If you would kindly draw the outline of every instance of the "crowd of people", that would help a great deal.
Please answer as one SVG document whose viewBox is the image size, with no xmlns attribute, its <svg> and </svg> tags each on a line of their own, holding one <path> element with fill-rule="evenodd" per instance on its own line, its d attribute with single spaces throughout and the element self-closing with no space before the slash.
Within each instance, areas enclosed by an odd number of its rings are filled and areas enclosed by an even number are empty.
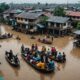
<svg viewBox="0 0 80 80">
<path fill-rule="evenodd" d="M 32 44 L 31 49 L 29 48 L 25 48 L 24 45 L 21 46 L 21 50 L 24 55 L 25 55 L 26 59 L 32 63 L 33 64 L 40 68 L 45 69 L 46 68 L 51 69 L 55 67 L 55 63 L 54 60 L 65 60 L 66 58 L 66 56 L 64 52 L 63 51 L 63 55 L 61 52 L 58 53 L 55 47 L 51 47 L 53 48 L 47 50 L 45 46 L 42 46 L 42 48 L 40 52 L 37 45 L 38 44 Z"/>
</svg>

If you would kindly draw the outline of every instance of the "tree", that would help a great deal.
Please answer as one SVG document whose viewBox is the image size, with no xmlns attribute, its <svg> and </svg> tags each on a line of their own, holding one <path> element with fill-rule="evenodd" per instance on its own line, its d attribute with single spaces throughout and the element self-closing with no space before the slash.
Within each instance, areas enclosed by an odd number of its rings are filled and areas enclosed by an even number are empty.
<svg viewBox="0 0 80 80">
<path fill-rule="evenodd" d="M 4 3 L 0 3 L 0 22 L 6 23 L 4 22 L 6 22 L 3 17 L 2 14 L 5 10 L 9 9 L 9 5 Z"/>
<path fill-rule="evenodd" d="M 64 8 L 60 7 L 56 7 L 54 10 L 54 15 L 57 16 L 65 16 L 65 13 Z"/>
<path fill-rule="evenodd" d="M 80 22 L 78 22 L 77 25 L 77 29 L 80 30 Z"/>
<path fill-rule="evenodd" d="M 0 3 L 0 13 L 4 12 L 5 10 L 9 9 L 9 5 L 4 3 Z"/>
</svg>

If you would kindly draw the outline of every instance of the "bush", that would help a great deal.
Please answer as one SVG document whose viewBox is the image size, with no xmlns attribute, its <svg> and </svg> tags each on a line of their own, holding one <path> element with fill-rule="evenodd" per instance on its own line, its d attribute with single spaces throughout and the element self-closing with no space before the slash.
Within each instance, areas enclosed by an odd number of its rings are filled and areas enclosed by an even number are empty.
<svg viewBox="0 0 80 80">
<path fill-rule="evenodd" d="M 79 23 L 78 21 L 76 29 L 77 28 L 79 31 L 80 29 L 80 21 Z"/>
</svg>

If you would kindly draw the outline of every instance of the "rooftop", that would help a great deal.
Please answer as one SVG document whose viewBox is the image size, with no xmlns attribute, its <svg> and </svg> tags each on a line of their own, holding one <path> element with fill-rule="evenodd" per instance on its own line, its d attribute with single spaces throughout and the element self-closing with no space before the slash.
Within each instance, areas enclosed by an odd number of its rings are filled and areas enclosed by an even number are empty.
<svg viewBox="0 0 80 80">
<path fill-rule="evenodd" d="M 17 17 L 29 19 L 35 19 L 42 15 L 42 13 L 34 13 L 25 12 L 21 13 L 15 17 Z"/>
<path fill-rule="evenodd" d="M 24 12 L 22 10 L 18 9 L 13 10 L 9 9 L 3 12 L 4 14 L 15 13 L 13 14 Z"/>
<path fill-rule="evenodd" d="M 68 21 L 70 19 L 66 17 L 53 16 L 46 21 L 50 22 L 59 23 L 64 23 Z"/>
<path fill-rule="evenodd" d="M 66 11 L 66 15 L 70 16 L 79 17 L 80 17 L 80 12 L 78 11 Z"/>
<path fill-rule="evenodd" d="M 80 35 L 80 30 L 78 30 L 72 33 L 75 33 L 73 34 Z"/>
</svg>

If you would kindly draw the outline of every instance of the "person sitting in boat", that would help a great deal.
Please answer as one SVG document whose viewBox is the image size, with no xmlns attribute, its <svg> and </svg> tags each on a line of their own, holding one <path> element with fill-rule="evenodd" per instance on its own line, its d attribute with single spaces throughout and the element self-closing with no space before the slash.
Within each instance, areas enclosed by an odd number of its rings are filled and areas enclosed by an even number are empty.
<svg viewBox="0 0 80 80">
<path fill-rule="evenodd" d="M 16 54 L 14 61 L 16 62 L 14 63 L 18 63 L 18 58 Z"/>
<path fill-rule="evenodd" d="M 46 52 L 46 50 L 45 46 L 42 46 L 42 50 L 40 51 L 45 52 Z"/>
<path fill-rule="evenodd" d="M 34 48 L 35 46 L 35 51 L 39 50 L 38 49 L 38 47 L 36 43 L 35 45 Z"/>
<path fill-rule="evenodd" d="M 66 56 L 64 52 L 63 53 L 63 61 L 67 60 L 66 59 Z"/>
<path fill-rule="evenodd" d="M 32 59 L 30 59 L 30 63 L 36 65 L 36 61 Z"/>
<path fill-rule="evenodd" d="M 44 57 L 44 61 L 47 65 L 49 58 L 49 56 L 46 51 Z"/>
<path fill-rule="evenodd" d="M 45 63 L 40 61 L 40 62 L 37 63 L 37 67 L 43 69 L 45 69 Z"/>
<path fill-rule="evenodd" d="M 40 56 L 42 62 L 44 62 L 44 56 L 42 52 Z"/>
<path fill-rule="evenodd" d="M 10 50 L 9 55 L 9 59 L 12 59 L 13 57 L 13 52 L 14 51 Z"/>
<path fill-rule="evenodd" d="M 33 61 L 34 59 L 37 63 L 37 61 L 41 61 L 40 55 L 39 57 L 37 54 L 36 58 L 34 55 L 33 57 Z"/>
<path fill-rule="evenodd" d="M 28 52 L 28 49 L 26 47 L 24 50 L 24 56 L 27 56 Z"/>
<path fill-rule="evenodd" d="M 56 52 L 56 51 L 55 47 L 52 47 L 51 50 L 52 55 L 54 56 Z"/>
<path fill-rule="evenodd" d="M 21 52 L 24 53 L 25 49 L 23 43 L 21 47 Z"/>
<path fill-rule="evenodd" d="M 30 54 L 27 54 L 26 58 L 29 62 L 31 58 Z"/>
<path fill-rule="evenodd" d="M 48 47 L 47 54 L 49 57 L 51 55 L 51 51 Z"/>
<path fill-rule="evenodd" d="M 62 55 L 60 51 L 57 57 L 57 60 L 62 61 L 63 56 Z"/>
<path fill-rule="evenodd" d="M 50 60 L 48 64 L 48 68 L 51 69 L 53 69 L 55 65 L 53 60 Z"/>
<path fill-rule="evenodd" d="M 9 34 L 11 33 L 6 34 L 8 35 L 8 37 L 12 36 Z"/>
</svg>

